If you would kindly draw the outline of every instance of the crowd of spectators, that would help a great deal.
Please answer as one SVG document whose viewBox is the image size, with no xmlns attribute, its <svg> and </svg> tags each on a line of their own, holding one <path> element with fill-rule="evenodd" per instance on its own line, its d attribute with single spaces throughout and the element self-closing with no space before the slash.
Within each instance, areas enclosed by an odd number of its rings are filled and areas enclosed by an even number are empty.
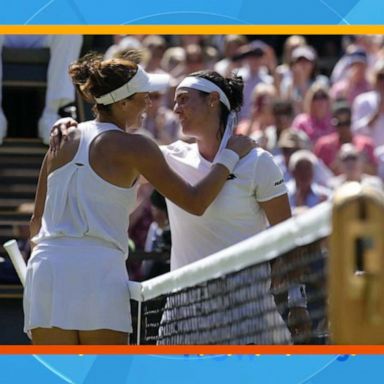
<svg viewBox="0 0 384 384">
<path fill-rule="evenodd" d="M 121 55 L 133 49 L 141 49 L 144 53 L 142 64 L 148 71 L 169 73 L 173 77 L 172 85 L 166 94 L 152 95 L 152 108 L 143 119 L 143 131 L 154 138 L 161 145 L 177 140 L 189 140 L 182 135 L 178 126 L 177 115 L 172 111 L 174 87 L 186 74 L 203 69 L 213 69 L 225 76 L 234 71 L 244 78 L 244 105 L 239 114 L 236 132 L 253 137 L 264 148 L 272 153 L 283 171 L 293 213 L 298 214 L 332 197 L 332 191 L 346 181 L 356 181 L 383 189 L 384 117 L 384 66 L 384 36 L 350 36 L 344 39 L 345 44 L 334 66 L 327 68 L 320 73 L 318 69 L 321 60 L 314 47 L 309 45 L 304 36 L 289 36 L 285 41 L 282 60 L 278 60 L 275 47 L 264 42 L 241 35 L 213 36 L 174 36 L 170 38 L 150 35 L 120 37 L 118 42 L 108 51 L 107 55 Z M 151 213 L 148 209 L 138 222 L 149 222 Z M 141 229 L 146 233 L 149 223 Z"/>
<path fill-rule="evenodd" d="M 342 51 L 337 53 L 333 65 L 319 71 L 319 64 L 329 58 L 320 56 L 303 36 L 287 36 L 280 56 L 276 47 L 268 42 L 242 35 L 201 36 L 197 35 L 176 36 L 142 35 L 122 36 L 113 36 L 114 43 L 105 52 L 105 57 L 115 57 L 138 51 L 137 60 L 149 72 L 170 74 L 172 79 L 168 92 L 151 94 L 152 105 L 143 118 L 141 133 L 148 135 L 162 145 L 178 140 L 191 140 L 181 134 L 177 115 L 173 110 L 174 89 L 185 75 L 203 69 L 213 69 L 224 76 L 234 72 L 242 76 L 244 83 L 244 104 L 238 116 L 236 132 L 253 137 L 265 149 L 272 153 L 277 164 L 281 166 L 288 189 L 293 212 L 297 214 L 331 197 L 334 189 L 346 181 L 358 181 L 382 189 L 384 177 L 384 35 L 360 35 L 343 37 Z M 152 189 L 141 190 L 143 203 L 132 219 L 129 234 L 137 249 L 154 251 L 156 247 L 148 245 L 149 239 L 157 234 L 166 221 L 160 224 L 154 214 Z M 149 263 L 135 266 L 133 273 L 138 280 L 148 277 Z M 329 43 L 325 35 L 323 43 L 325 47 Z"/>
<path fill-rule="evenodd" d="M 278 60 L 276 47 L 263 41 L 240 35 L 214 36 L 173 36 L 151 36 L 125 36 L 113 47 L 114 55 L 123 54 L 131 49 L 141 49 L 145 52 L 142 64 L 148 71 L 170 73 L 173 79 L 172 86 L 177 85 L 180 79 L 188 73 L 207 68 L 215 70 L 224 76 L 234 71 L 244 78 L 244 105 L 239 114 L 236 132 L 254 137 L 263 148 L 271 152 L 284 172 L 293 213 L 298 214 L 332 197 L 332 191 L 346 181 L 356 181 L 383 189 L 384 116 L 384 36 L 350 36 L 344 39 L 343 50 L 335 60 L 335 65 L 319 71 L 319 64 L 321 60 L 314 47 L 309 45 L 304 36 L 289 36 L 285 41 L 282 60 Z M 152 111 L 148 112 L 143 121 L 145 132 L 161 144 L 167 144 L 178 139 L 187 140 L 177 127 L 177 117 L 172 110 L 174 88 L 171 87 L 165 95 L 155 94 L 152 101 Z"/>
</svg>

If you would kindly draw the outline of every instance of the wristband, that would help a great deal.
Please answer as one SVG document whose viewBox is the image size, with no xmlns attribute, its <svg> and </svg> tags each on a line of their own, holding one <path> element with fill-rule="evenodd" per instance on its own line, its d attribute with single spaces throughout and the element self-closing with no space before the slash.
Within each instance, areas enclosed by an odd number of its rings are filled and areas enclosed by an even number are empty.
<svg viewBox="0 0 384 384">
<path fill-rule="evenodd" d="M 288 308 L 298 307 L 307 308 L 307 298 L 305 286 L 304 284 L 300 284 L 292 286 L 288 290 Z"/>
<path fill-rule="evenodd" d="M 225 148 L 220 151 L 220 152 L 216 157 L 213 163 L 214 164 L 221 164 L 225 166 L 228 169 L 229 173 L 233 173 L 232 172 L 238 162 L 240 158 L 238 154 L 232 150 Z"/>
</svg>

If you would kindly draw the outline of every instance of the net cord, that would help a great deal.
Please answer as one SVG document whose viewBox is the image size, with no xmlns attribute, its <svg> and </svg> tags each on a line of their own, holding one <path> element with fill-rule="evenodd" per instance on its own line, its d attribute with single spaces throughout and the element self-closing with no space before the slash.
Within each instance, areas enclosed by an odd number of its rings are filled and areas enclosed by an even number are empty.
<svg viewBox="0 0 384 384">
<path fill-rule="evenodd" d="M 191 264 L 141 283 L 129 282 L 131 299 L 141 302 L 150 300 L 161 295 L 177 291 L 187 287 L 191 287 L 208 280 L 214 279 L 259 263 L 272 260 L 278 256 L 297 247 L 305 245 L 331 234 L 331 224 L 332 202 L 327 201 L 296 217 L 290 219 L 237 244 Z"/>
</svg>

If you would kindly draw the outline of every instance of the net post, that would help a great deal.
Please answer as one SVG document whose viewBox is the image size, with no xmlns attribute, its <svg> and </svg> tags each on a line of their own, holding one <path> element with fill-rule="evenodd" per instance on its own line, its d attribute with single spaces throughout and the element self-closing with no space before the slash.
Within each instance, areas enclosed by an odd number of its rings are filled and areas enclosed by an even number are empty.
<svg viewBox="0 0 384 384">
<path fill-rule="evenodd" d="M 329 315 L 332 343 L 339 344 L 384 344 L 384 195 L 382 191 L 355 183 L 348 183 L 335 193 L 332 221 L 333 229 L 330 242 L 329 279 Z"/>
</svg>

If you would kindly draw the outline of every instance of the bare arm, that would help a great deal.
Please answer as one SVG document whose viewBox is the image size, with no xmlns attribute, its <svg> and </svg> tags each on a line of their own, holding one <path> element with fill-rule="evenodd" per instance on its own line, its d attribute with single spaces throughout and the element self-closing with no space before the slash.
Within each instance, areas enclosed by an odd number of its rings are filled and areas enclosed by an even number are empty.
<svg viewBox="0 0 384 384">
<path fill-rule="evenodd" d="M 228 169 L 220 164 L 213 165 L 210 174 L 193 187 L 171 169 L 166 162 L 163 155 L 155 142 L 141 135 L 124 134 L 120 136 L 118 140 L 113 140 L 107 144 L 112 146 L 105 151 L 114 156 L 114 160 L 124 174 L 129 175 L 134 170 L 146 179 L 163 195 L 190 213 L 198 215 L 202 215 L 218 194 L 223 186 L 229 173 Z M 76 122 L 72 119 L 61 119 L 55 123 L 51 133 L 56 133 L 55 140 L 51 140 L 51 146 L 54 152 L 58 147 L 65 136 L 68 141 L 69 127 L 76 127 Z M 249 138 L 243 136 L 229 139 L 229 148 L 235 151 L 241 157 L 245 155 L 257 145 Z"/>
<path fill-rule="evenodd" d="M 35 203 L 34 210 L 30 223 L 30 237 L 32 238 L 40 232 L 42 218 L 44 211 L 45 202 L 46 198 L 47 186 L 47 161 L 48 153 L 44 159 L 42 165 L 39 176 L 38 182 L 35 199 Z"/>
<path fill-rule="evenodd" d="M 291 216 L 291 211 L 287 194 L 279 196 L 268 201 L 262 202 L 258 202 L 265 212 L 268 220 L 271 226 L 275 225 L 281 222 L 290 218 Z"/>
<path fill-rule="evenodd" d="M 218 194 L 223 186 L 229 174 L 228 169 L 220 164 L 213 165 L 211 171 L 207 176 L 194 186 L 191 185 L 178 175 L 169 167 L 156 143 L 140 135 L 128 135 L 125 140 L 119 140 L 116 144 L 120 147 L 115 153 L 120 153 L 120 165 L 127 167 L 127 172 L 129 167 L 133 167 L 141 174 L 163 195 L 188 212 L 197 215 L 202 215 Z M 238 137 L 231 142 L 236 144 L 232 146 L 239 154 L 245 154 L 254 146 L 249 138 L 243 137 Z"/>
<path fill-rule="evenodd" d="M 311 322 L 308 310 L 305 308 L 297 306 L 290 307 L 288 302 L 288 326 L 295 344 L 299 344 L 306 343 L 311 336 Z M 287 194 L 283 195 L 262 203 L 259 203 L 264 210 L 271 225 L 275 225 L 291 217 L 291 211 Z M 279 286 L 282 277 L 281 275 L 282 271 L 290 271 L 289 264 L 297 262 L 295 259 L 295 251 L 293 253 L 280 260 L 276 263 L 276 260 L 272 261 L 271 265 L 272 271 L 272 286 Z M 289 273 L 285 273 L 286 285 L 288 287 L 295 283 L 295 279 Z M 302 271 L 296 270 L 291 272 L 291 274 L 299 273 Z M 297 287 L 297 283 L 293 287 Z"/>
</svg>

